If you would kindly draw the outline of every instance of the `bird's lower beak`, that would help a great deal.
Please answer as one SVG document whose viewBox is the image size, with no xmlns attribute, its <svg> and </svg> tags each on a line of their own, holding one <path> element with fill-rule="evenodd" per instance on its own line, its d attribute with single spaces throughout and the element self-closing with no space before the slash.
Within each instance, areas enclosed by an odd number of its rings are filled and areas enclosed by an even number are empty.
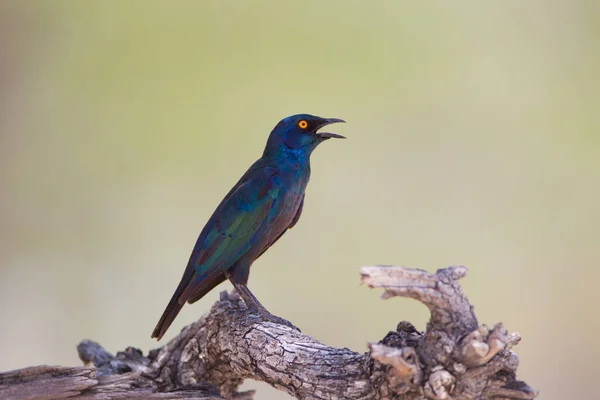
<svg viewBox="0 0 600 400">
<path fill-rule="evenodd" d="M 322 138 L 324 139 L 335 138 L 345 139 L 347 137 L 338 134 L 326 132 L 319 132 L 317 135 Z"/>
<path fill-rule="evenodd" d="M 327 132 L 317 132 L 317 134 L 320 138 L 325 139 L 336 138 L 345 139 L 345 137 L 341 135 Z M 325 126 L 336 123 L 345 123 L 345 121 L 341 119 L 335 118 L 330 118 L 325 120 L 324 120 L 323 124 L 319 127 L 319 129 Z"/>
</svg>

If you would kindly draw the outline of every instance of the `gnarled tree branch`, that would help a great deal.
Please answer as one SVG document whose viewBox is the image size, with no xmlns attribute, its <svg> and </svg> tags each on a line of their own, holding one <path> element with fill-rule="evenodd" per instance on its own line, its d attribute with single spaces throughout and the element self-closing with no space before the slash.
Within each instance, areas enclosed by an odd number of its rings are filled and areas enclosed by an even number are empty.
<svg viewBox="0 0 600 400">
<path fill-rule="evenodd" d="M 516 380 L 518 356 L 510 350 L 520 339 L 518 334 L 509 335 L 500 322 L 491 329 L 479 325 L 473 310 L 457 281 L 467 273 L 466 267 L 450 267 L 433 274 L 421 270 L 388 266 L 365 267 L 361 270 L 362 282 L 366 285 L 385 289 L 383 298 L 398 296 L 415 298 L 425 304 L 432 313 L 425 332 L 419 332 L 408 322 L 401 322 L 379 342 L 369 344 L 369 352 L 360 355 L 350 350 L 330 347 L 290 327 L 261 320 L 259 316 L 248 313 L 244 303 L 234 294 L 222 293 L 219 301 L 199 321 L 184 328 L 180 334 L 163 347 L 152 351 L 146 357 L 138 349 L 130 348 L 113 356 L 95 342 L 83 341 L 78 347 L 80 357 L 88 366 L 79 368 L 37 367 L 0 374 L 0 397 L 14 399 L 86 398 L 91 399 L 126 398 L 141 398 L 252 399 L 253 392 L 238 393 L 237 388 L 247 378 L 263 381 L 300 399 L 532 399 L 538 394 L 523 382 Z"/>
</svg>

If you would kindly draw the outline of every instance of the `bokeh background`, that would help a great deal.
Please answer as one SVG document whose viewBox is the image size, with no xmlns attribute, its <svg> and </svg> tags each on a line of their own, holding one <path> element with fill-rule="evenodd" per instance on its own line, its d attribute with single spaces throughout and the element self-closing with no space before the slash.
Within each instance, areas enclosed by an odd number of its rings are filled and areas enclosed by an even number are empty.
<svg viewBox="0 0 600 400">
<path fill-rule="evenodd" d="M 149 336 L 175 288 L 200 230 L 224 194 L 261 153 L 269 131 L 282 117 L 302 112 L 348 120 L 334 129 L 349 140 L 327 142 L 313 154 L 313 172 L 302 221 L 254 265 L 250 287 L 271 311 L 288 319 L 327 344 L 365 351 L 367 341 L 378 341 L 403 318 L 423 329 L 428 317 L 426 307 L 408 299 L 379 300 L 380 292 L 359 286 L 359 267 L 379 263 L 396 264 L 433 270 L 458 263 L 471 268 L 463 285 L 482 323 L 504 322 L 508 329 L 522 333 L 520 375 L 547 399 L 592 398 L 600 349 L 595 343 L 600 335 L 598 283 L 600 256 L 599 2 L 546 0 L 489 2 L 315 1 L 296 2 L 154 1 L 3 1 L 0 11 L 0 371 L 38 364 L 79 365 L 75 347 L 82 338 L 95 339 L 114 352 L 132 344 L 146 350 L 159 346 Z M 169 331 L 166 340 L 204 313 L 229 284 L 224 284 L 200 302 L 185 308 Z M 253 381 L 244 386 L 259 389 L 259 399 L 282 399 L 288 396 Z"/>
</svg>

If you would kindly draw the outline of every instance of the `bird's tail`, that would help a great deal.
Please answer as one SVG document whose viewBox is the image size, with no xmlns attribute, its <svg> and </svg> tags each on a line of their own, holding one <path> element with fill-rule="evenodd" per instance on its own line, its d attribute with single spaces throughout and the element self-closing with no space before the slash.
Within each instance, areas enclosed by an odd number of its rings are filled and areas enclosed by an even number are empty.
<svg viewBox="0 0 600 400">
<path fill-rule="evenodd" d="M 185 303 L 185 302 L 180 303 L 179 299 L 181 292 L 179 289 L 174 294 L 167 306 L 155 328 L 153 332 L 151 337 L 160 340 L 163 336 L 178 314 Z"/>
<path fill-rule="evenodd" d="M 205 275 L 201 277 L 195 274 L 192 269 L 186 269 L 181 281 L 171 299 L 153 332 L 151 337 L 160 340 L 163 336 L 178 314 L 185 303 L 193 303 L 197 301 L 218 285 L 223 282 L 226 278 L 225 274 L 221 274 L 213 276 L 207 276 Z"/>
</svg>

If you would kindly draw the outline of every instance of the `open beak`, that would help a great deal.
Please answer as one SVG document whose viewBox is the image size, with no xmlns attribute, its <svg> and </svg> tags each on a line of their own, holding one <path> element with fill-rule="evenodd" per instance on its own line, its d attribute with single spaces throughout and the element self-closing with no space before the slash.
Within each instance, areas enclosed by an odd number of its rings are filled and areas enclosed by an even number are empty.
<svg viewBox="0 0 600 400">
<path fill-rule="evenodd" d="M 341 135 L 327 132 L 318 132 L 316 133 L 320 138 L 325 139 L 336 138 L 345 139 L 345 137 Z M 336 123 L 345 123 L 345 121 L 341 119 L 335 118 L 327 118 L 329 119 L 324 119 L 322 124 L 321 125 L 318 129 L 320 129 L 325 126 Z"/>
</svg>

